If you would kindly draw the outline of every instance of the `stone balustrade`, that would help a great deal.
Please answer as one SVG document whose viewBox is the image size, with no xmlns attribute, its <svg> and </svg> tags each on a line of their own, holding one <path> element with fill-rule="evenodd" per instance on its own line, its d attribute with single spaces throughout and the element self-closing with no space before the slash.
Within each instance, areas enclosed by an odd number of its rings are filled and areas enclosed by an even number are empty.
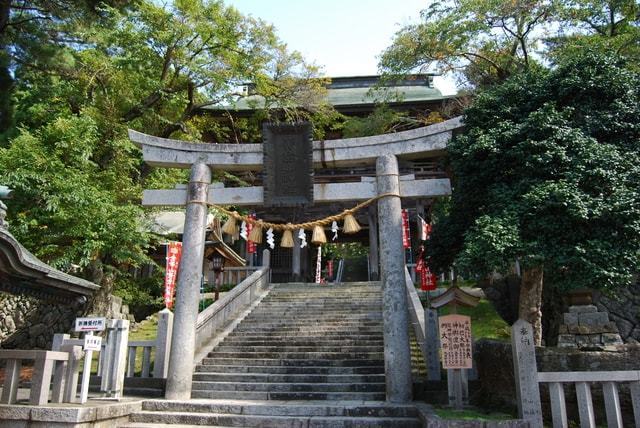
<svg viewBox="0 0 640 428">
<path fill-rule="evenodd" d="M 596 427 L 595 416 L 591 391 L 591 384 L 595 383 L 601 386 L 603 393 L 608 428 L 621 428 L 625 426 L 631 426 L 631 421 L 623 421 L 618 390 L 618 384 L 623 383 L 629 383 L 635 422 L 636 427 L 640 426 L 640 371 L 578 371 L 574 372 L 538 372 L 538 383 L 548 383 L 552 414 L 553 428 L 564 428 L 568 427 L 564 388 L 567 383 L 575 386 L 580 422 L 580 427 Z"/>
<path fill-rule="evenodd" d="M 1 404 L 11 404 L 16 402 L 21 369 L 23 360 L 33 360 L 34 364 L 32 376 L 29 403 L 33 405 L 44 405 L 48 403 L 52 378 L 57 387 L 52 395 L 52 402 L 58 403 L 63 401 L 62 391 L 60 387 L 65 381 L 67 374 L 66 363 L 70 358 L 70 352 L 29 350 L 0 350 L 0 359 L 7 362 L 5 371 L 6 375 L 0 400 Z"/>
</svg>

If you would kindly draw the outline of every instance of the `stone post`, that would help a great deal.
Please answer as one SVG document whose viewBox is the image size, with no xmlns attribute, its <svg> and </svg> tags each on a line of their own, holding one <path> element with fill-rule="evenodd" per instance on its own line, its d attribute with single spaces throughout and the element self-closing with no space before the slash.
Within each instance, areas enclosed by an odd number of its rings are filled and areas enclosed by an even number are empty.
<svg viewBox="0 0 640 428">
<path fill-rule="evenodd" d="M 408 329 L 409 325 L 405 284 L 405 271 L 404 250 L 402 240 L 402 222 L 400 197 L 389 196 L 378 200 L 378 219 L 381 268 L 381 275 L 383 290 L 384 351 L 385 361 L 386 395 L 387 401 L 399 403 L 412 401 L 412 384 L 410 350 Z M 376 166 L 378 194 L 391 193 L 400 195 L 398 165 L 395 155 L 383 155 L 378 158 Z"/>
<path fill-rule="evenodd" d="M 166 378 L 168 374 L 169 357 L 170 353 L 172 335 L 173 319 L 173 314 L 169 309 L 165 308 L 158 313 L 158 321 L 156 341 L 156 348 L 153 374 L 154 378 Z"/>
<path fill-rule="evenodd" d="M 532 325 L 526 321 L 519 319 L 512 327 L 511 334 L 514 374 L 516 385 L 517 400 L 519 417 L 530 422 L 531 426 L 542 427 L 543 423 L 539 387 L 538 376 Z"/>
<path fill-rule="evenodd" d="M 439 350 L 440 346 L 439 342 L 438 321 L 438 314 L 436 310 L 427 308 L 425 311 L 425 343 L 427 359 L 427 378 L 431 381 L 441 381 L 441 375 L 439 355 Z"/>
<path fill-rule="evenodd" d="M 208 188 L 211 181 L 211 172 L 208 166 L 201 161 L 192 166 L 188 192 L 181 261 L 177 281 L 175 316 L 173 328 L 173 337 L 169 362 L 169 373 L 167 378 L 165 399 L 185 400 L 190 398 L 196 340 L 196 326 L 204 252 L 204 248 L 207 214 L 207 202 Z"/>
<path fill-rule="evenodd" d="M 369 259 L 370 281 L 379 281 L 379 260 L 378 237 L 378 228 L 376 207 L 372 205 L 368 207 L 369 236 Z"/>
<path fill-rule="evenodd" d="M 103 360 L 105 363 L 102 375 L 101 386 L 100 391 L 106 393 L 108 397 L 121 398 L 124 388 L 124 379 L 125 375 L 129 330 L 130 321 L 126 320 L 112 319 L 107 321 L 106 335 L 107 345 L 104 351 L 107 356 Z"/>
</svg>

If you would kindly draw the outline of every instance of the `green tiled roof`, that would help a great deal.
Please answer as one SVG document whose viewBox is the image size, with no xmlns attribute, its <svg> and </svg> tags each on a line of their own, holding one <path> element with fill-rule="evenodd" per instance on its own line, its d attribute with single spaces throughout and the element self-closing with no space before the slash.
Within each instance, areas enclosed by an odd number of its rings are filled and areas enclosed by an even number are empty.
<svg viewBox="0 0 640 428">
<path fill-rule="evenodd" d="M 336 108 L 351 106 L 362 106 L 371 105 L 384 100 L 391 103 L 413 103 L 443 100 L 450 97 L 442 95 L 440 91 L 430 85 L 431 80 L 429 75 L 415 75 L 396 83 L 386 85 L 380 90 L 371 90 L 378 81 L 380 76 L 362 76 L 333 78 L 328 87 L 327 101 Z M 216 105 L 205 108 L 211 110 L 226 110 L 245 111 L 263 108 L 265 103 L 263 96 L 254 94 L 239 98 L 230 105 Z"/>
</svg>

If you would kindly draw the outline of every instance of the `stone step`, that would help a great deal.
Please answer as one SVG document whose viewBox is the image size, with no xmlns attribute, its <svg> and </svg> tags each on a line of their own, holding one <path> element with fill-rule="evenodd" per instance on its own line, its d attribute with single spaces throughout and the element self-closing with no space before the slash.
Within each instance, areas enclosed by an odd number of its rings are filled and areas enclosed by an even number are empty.
<svg viewBox="0 0 640 428">
<path fill-rule="evenodd" d="M 256 360 L 265 359 L 299 360 L 314 361 L 319 359 L 328 361 L 343 360 L 354 360 L 359 361 L 380 360 L 384 358 L 383 351 L 379 352 L 220 352 L 214 351 L 209 353 L 208 358 L 217 358 L 222 359 L 227 358 L 231 359 L 236 358 L 240 358 Z"/>
<path fill-rule="evenodd" d="M 262 374 L 266 372 L 272 375 L 281 374 L 286 374 L 293 375 L 297 374 L 304 375 L 340 375 L 369 374 L 373 375 L 384 374 L 384 366 L 379 364 L 368 366 L 364 365 L 360 366 L 279 366 L 275 365 L 271 366 L 259 365 L 197 365 L 195 374 L 202 373 L 228 373 L 232 374 L 251 373 Z"/>
<path fill-rule="evenodd" d="M 260 322 L 251 322 L 243 321 L 237 328 L 238 331 L 244 331 L 253 329 L 260 330 L 275 330 L 279 329 L 286 330 L 317 329 L 317 330 L 338 331 L 342 330 L 347 331 L 373 331 L 378 330 L 382 331 L 382 322 L 377 321 L 373 322 L 350 322 L 346 323 L 342 322 L 337 323 L 327 322 L 315 322 L 311 321 L 306 323 L 302 323 L 298 322 L 290 323 Z"/>
<path fill-rule="evenodd" d="M 345 383 L 349 382 L 356 383 L 365 383 L 367 382 L 380 383 L 385 381 L 384 374 L 361 374 L 357 375 L 351 374 L 330 375 L 322 374 L 273 374 L 268 372 L 258 373 L 231 373 L 209 372 L 197 372 L 193 374 L 193 380 L 199 382 L 252 382 L 275 383 Z"/>
<path fill-rule="evenodd" d="M 281 327 L 257 326 L 245 326 L 241 324 L 232 332 L 236 333 L 249 333 L 262 334 L 269 333 L 282 334 L 300 332 L 325 334 L 323 333 L 346 334 L 382 333 L 382 326 L 368 326 L 364 327 L 348 326 L 338 326 L 332 327 L 317 325 L 301 326 L 297 327 L 291 326 Z"/>
<path fill-rule="evenodd" d="M 296 403 L 272 401 L 267 402 L 255 401 L 221 400 L 197 400 L 174 401 L 160 400 L 145 400 L 142 404 L 142 410 L 149 411 L 167 411 L 174 412 L 178 411 L 191 412 L 224 413 L 233 413 L 247 415 L 286 416 L 344 416 L 357 417 L 361 416 L 380 417 L 417 417 L 417 409 L 411 404 L 389 404 L 385 402 L 362 402 L 344 401 L 335 403 L 323 401 L 311 401 L 303 403 Z"/>
<path fill-rule="evenodd" d="M 341 306 L 350 306 L 378 304 L 382 303 L 382 292 L 377 293 L 342 295 L 327 295 L 299 293 L 294 294 L 274 293 L 273 292 L 264 298 L 265 304 L 274 303 L 285 303 L 318 304 L 333 304 Z"/>
<path fill-rule="evenodd" d="M 219 352 L 257 352 L 261 353 L 266 352 L 324 352 L 328 351 L 333 352 L 359 352 L 383 352 L 383 346 L 381 345 L 376 346 L 354 345 L 346 346 L 334 345 L 325 345 L 309 346 L 311 345 L 303 346 L 292 345 L 274 346 L 265 345 L 259 346 L 253 345 L 227 345 L 223 343 L 223 344 L 215 348 L 212 352 L 216 353 Z"/>
<path fill-rule="evenodd" d="M 246 391 L 255 392 L 350 392 L 385 392 L 385 383 L 285 383 L 276 383 L 248 382 L 241 383 L 235 382 L 209 382 L 193 381 L 192 391 L 233 391 L 242 392 Z"/>
<path fill-rule="evenodd" d="M 382 306 L 382 299 L 369 299 L 358 302 L 310 302 L 307 300 L 300 299 L 287 302 L 280 300 L 263 300 L 255 310 L 274 308 L 272 309 L 301 309 L 335 311 L 340 311 L 346 309 L 359 309 L 363 310 L 368 309 L 376 309 Z"/>
<path fill-rule="evenodd" d="M 362 311 L 358 313 L 346 313 L 342 312 L 338 313 L 310 313 L 306 311 L 302 311 L 298 313 L 293 313 L 289 312 L 275 316 L 274 311 L 267 311 L 262 314 L 258 313 L 252 313 L 245 318 L 245 320 L 265 321 L 273 321 L 273 320 L 294 322 L 296 321 L 319 320 L 325 321 L 362 320 L 378 320 L 382 319 L 382 314 Z"/>
<path fill-rule="evenodd" d="M 203 426 L 222 426 L 272 428 L 290 428 L 329 427 L 333 428 L 342 427 L 396 427 L 419 426 L 415 424 L 416 418 L 367 418 L 333 417 L 279 416 L 257 415 L 234 415 L 218 413 L 157 412 L 140 411 L 129 416 L 132 422 L 126 427 L 135 427 L 137 423 L 143 423 L 147 426 L 160 426 L 156 424 L 177 424 Z M 352 424 L 358 420 L 357 425 Z M 414 425 L 405 425 L 409 423 Z"/>
<path fill-rule="evenodd" d="M 268 336 L 263 335 L 239 334 L 234 334 L 233 332 L 223 340 L 240 341 L 246 340 L 249 341 L 266 341 L 270 342 L 279 341 L 299 340 L 310 341 L 325 339 L 331 341 L 340 341 L 344 340 L 361 341 L 376 341 L 383 340 L 383 332 L 370 332 L 359 334 L 355 334 L 328 332 L 324 332 L 320 334 L 296 332 L 289 334 L 272 334 Z"/>
<path fill-rule="evenodd" d="M 264 298 L 265 304 L 276 303 L 281 304 L 292 303 L 296 303 L 314 305 L 322 305 L 333 304 L 341 306 L 361 306 L 373 304 L 382 304 L 382 297 L 380 292 L 364 295 L 362 294 L 347 296 L 312 295 L 300 293 L 296 295 L 270 294 Z"/>
<path fill-rule="evenodd" d="M 248 352 L 227 352 L 214 350 L 208 354 L 208 358 L 234 358 L 257 359 L 276 359 L 299 360 L 316 359 L 337 360 L 348 359 L 357 360 L 382 359 L 384 356 L 382 350 L 375 352 L 339 352 L 323 351 L 301 352 Z"/>
<path fill-rule="evenodd" d="M 285 340 L 267 340 L 263 337 L 257 337 L 251 340 L 241 336 L 226 337 L 222 342 L 221 346 L 251 346 L 255 347 L 264 346 L 276 346 L 280 347 L 287 346 L 311 346 L 316 345 L 323 346 L 383 346 L 383 339 L 370 338 L 350 339 L 329 339 L 317 336 L 316 337 Z"/>
<path fill-rule="evenodd" d="M 368 401 L 380 401 L 384 400 L 386 396 L 384 392 L 313 392 L 309 391 L 305 392 L 265 392 L 257 391 L 205 391 L 193 390 L 191 394 L 192 398 L 221 399 L 254 400 L 283 400 L 287 401 L 296 400 L 321 400 L 334 401 L 345 400 Z"/>
<path fill-rule="evenodd" d="M 370 318 L 355 319 L 357 318 L 334 319 L 302 318 L 284 319 L 264 318 L 266 319 L 246 318 L 242 321 L 241 326 L 244 327 L 256 325 L 258 326 L 273 327 L 277 328 L 291 326 L 291 327 L 312 325 L 325 327 L 342 327 L 351 326 L 358 327 L 377 326 L 382 326 L 382 317 L 378 318 L 380 319 Z"/>
<path fill-rule="evenodd" d="M 288 359 L 275 358 L 267 359 L 243 358 L 225 358 L 217 357 L 207 357 L 203 359 L 202 365 L 214 366 L 217 365 L 229 365 L 244 364 L 252 366 L 273 366 L 296 367 L 312 366 L 319 367 L 327 366 L 336 367 L 382 366 L 384 366 L 384 361 L 382 358 L 365 360 L 361 359 Z"/>
</svg>

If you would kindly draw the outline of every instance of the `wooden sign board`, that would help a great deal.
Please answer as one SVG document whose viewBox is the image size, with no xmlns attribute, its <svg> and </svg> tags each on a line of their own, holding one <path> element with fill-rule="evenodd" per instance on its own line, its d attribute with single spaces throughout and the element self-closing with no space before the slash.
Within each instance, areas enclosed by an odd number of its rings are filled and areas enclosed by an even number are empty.
<svg viewBox="0 0 640 428">
<path fill-rule="evenodd" d="M 106 320 L 105 318 L 77 318 L 75 324 L 75 332 L 101 331 L 105 330 Z"/>
<path fill-rule="evenodd" d="M 102 342 L 102 338 L 99 336 L 88 335 L 84 337 L 83 351 L 96 351 L 98 352 L 101 351 Z"/>
<path fill-rule="evenodd" d="M 263 125 L 264 201 L 264 207 L 305 207 L 313 204 L 313 151 L 311 125 L 306 123 L 282 124 L 267 124 Z"/>
<path fill-rule="evenodd" d="M 444 369 L 468 369 L 472 368 L 472 346 L 471 323 L 470 317 L 462 315 L 448 315 L 439 318 L 439 333 L 442 357 L 442 364 Z"/>
</svg>

